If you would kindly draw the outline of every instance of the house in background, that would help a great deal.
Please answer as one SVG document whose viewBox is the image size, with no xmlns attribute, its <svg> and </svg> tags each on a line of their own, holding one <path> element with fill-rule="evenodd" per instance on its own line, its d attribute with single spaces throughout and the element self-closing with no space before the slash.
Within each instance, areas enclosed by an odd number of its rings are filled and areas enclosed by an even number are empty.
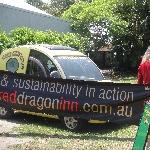
<svg viewBox="0 0 150 150">
<path fill-rule="evenodd" d="M 103 47 L 100 48 L 96 53 L 94 60 L 97 65 L 101 68 L 103 69 L 103 68 L 107 69 L 106 68 L 108 69 L 112 67 L 113 56 L 111 51 L 112 47 L 112 44 L 108 44 L 110 45 L 107 45 Z"/>
<path fill-rule="evenodd" d="M 72 32 L 70 27 L 70 23 L 57 17 L 55 17 L 33 6 L 23 1 L 17 0 L 0 0 L 0 29 L 4 30 L 4 31 L 8 32 L 13 29 L 19 27 L 23 27 L 23 26 L 32 28 L 44 31 L 49 30 L 66 33 L 68 32 Z"/>
</svg>

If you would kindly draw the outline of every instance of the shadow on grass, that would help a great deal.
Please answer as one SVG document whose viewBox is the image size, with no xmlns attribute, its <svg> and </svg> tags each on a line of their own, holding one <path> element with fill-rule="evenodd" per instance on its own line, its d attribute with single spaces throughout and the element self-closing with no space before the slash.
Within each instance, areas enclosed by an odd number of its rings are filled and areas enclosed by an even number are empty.
<svg viewBox="0 0 150 150">
<path fill-rule="evenodd" d="M 46 138 L 50 138 L 69 139 L 84 139 L 89 140 L 87 139 L 94 140 L 106 140 L 125 141 L 134 141 L 134 138 L 123 138 L 106 136 L 107 133 L 111 133 L 110 132 L 119 130 L 123 128 L 128 128 L 128 125 L 124 125 L 118 124 L 109 123 L 107 124 L 95 125 L 91 124 L 87 124 L 85 128 L 80 131 L 76 132 L 72 132 L 72 134 L 66 135 L 60 132 L 60 134 L 55 133 L 51 135 L 49 134 L 51 133 L 36 133 L 29 131 L 26 132 L 28 133 L 21 133 L 23 132 L 13 134 L 11 133 L 0 133 L 0 137 L 32 137 Z M 10 122 L 11 122 L 24 125 L 25 124 L 31 124 L 39 126 L 39 125 L 49 127 L 53 129 L 59 129 L 64 132 L 69 132 L 64 128 L 60 122 L 60 120 L 44 118 L 30 115 L 22 114 L 18 113 L 20 114 L 16 114 L 13 118 L 8 120 Z M 87 133 L 93 133 L 91 134 L 85 134 Z M 103 136 L 100 137 L 100 134 L 101 135 Z M 99 134 L 99 137 L 98 135 Z"/>
<path fill-rule="evenodd" d="M 94 135 L 87 136 L 85 135 L 81 136 L 67 135 L 68 136 L 63 135 L 59 135 L 57 134 L 51 135 L 36 133 L 26 133 L 16 134 L 6 133 L 2 134 L 1 132 L 0 137 L 12 137 L 16 138 L 25 137 L 31 137 L 36 138 L 34 137 L 45 138 L 52 138 L 67 139 L 73 139 L 88 140 L 106 140 L 121 141 L 129 141 L 133 142 L 134 140 L 134 138 L 125 138 L 113 137 L 101 136 L 103 137 L 92 136 Z"/>
</svg>

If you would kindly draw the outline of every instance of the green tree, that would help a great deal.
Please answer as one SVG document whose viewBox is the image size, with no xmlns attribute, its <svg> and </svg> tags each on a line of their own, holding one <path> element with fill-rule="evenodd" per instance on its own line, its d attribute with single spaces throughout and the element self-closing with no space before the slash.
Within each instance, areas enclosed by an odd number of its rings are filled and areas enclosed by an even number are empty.
<svg viewBox="0 0 150 150">
<path fill-rule="evenodd" d="M 50 0 L 46 3 L 41 0 L 26 0 L 27 2 L 28 3 L 40 9 L 45 11 L 50 14 L 55 16 L 59 16 L 72 5 L 75 3 L 77 3 L 81 1 L 90 2 L 93 0 Z"/>
<path fill-rule="evenodd" d="M 42 9 L 44 4 L 45 3 L 41 0 L 26 0 L 27 3 L 36 7 L 40 9 Z"/>
<path fill-rule="evenodd" d="M 8 35 L 4 32 L 0 31 L 0 53 L 5 49 L 9 48 L 14 46 L 14 44 L 13 40 L 10 39 Z"/>
<path fill-rule="evenodd" d="M 114 34 L 124 34 L 121 32 L 125 32 L 127 30 L 123 30 L 126 28 L 127 22 L 121 19 L 117 16 L 114 16 L 113 11 L 113 9 L 118 1 L 119 0 L 95 0 L 90 3 L 84 2 L 82 2 L 75 4 L 69 9 L 63 13 L 62 17 L 72 22 L 72 28 L 76 31 L 80 33 L 83 37 L 87 36 L 89 40 L 89 49 L 97 51 L 100 47 L 110 44 L 111 41 Z"/>
<path fill-rule="evenodd" d="M 101 47 L 111 43 L 113 46 L 113 51 L 114 57 L 115 67 L 121 70 L 135 68 L 138 66 L 139 58 L 149 43 L 150 40 L 149 25 L 150 16 L 149 11 L 150 2 L 147 0 L 95 0 L 90 3 L 85 2 L 81 2 L 73 5 L 68 10 L 63 13 L 62 17 L 71 21 L 72 23 L 72 28 L 83 36 L 87 36 L 89 40 L 90 45 L 89 49 L 93 49 L 97 50 Z"/>
<path fill-rule="evenodd" d="M 129 70 L 130 69 L 136 69 L 137 71 L 137 68 L 140 62 L 141 58 L 140 58 L 143 54 L 147 48 L 150 43 L 150 18 L 150 11 L 149 13 L 150 7 L 150 2 L 147 0 L 136 0 L 138 1 L 130 0 L 120 0 L 118 4 L 114 10 L 114 13 L 118 15 L 123 20 L 127 21 L 128 25 L 126 29 L 127 33 L 120 35 L 119 34 L 113 37 L 114 52 L 116 52 L 115 61 L 115 62 L 119 62 L 118 66 L 116 66 L 116 68 L 121 69 L 121 68 Z"/>
<path fill-rule="evenodd" d="M 36 7 L 37 8 L 38 8 L 50 14 L 54 15 L 52 9 L 54 9 L 50 7 L 52 6 L 48 3 L 46 3 L 41 0 L 26 0 L 27 3 Z"/>
<path fill-rule="evenodd" d="M 49 8 L 48 12 L 51 14 L 56 15 L 54 16 L 59 16 L 73 4 L 75 3 L 75 0 L 56 0 L 58 1 L 54 0 L 51 0 L 49 4 Z"/>
</svg>

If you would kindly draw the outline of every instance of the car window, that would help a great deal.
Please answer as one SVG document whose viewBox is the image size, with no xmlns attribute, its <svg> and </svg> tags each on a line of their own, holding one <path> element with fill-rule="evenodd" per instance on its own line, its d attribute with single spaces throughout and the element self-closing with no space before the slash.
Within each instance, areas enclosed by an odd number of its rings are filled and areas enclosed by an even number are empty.
<svg viewBox="0 0 150 150">
<path fill-rule="evenodd" d="M 31 49 L 31 51 L 29 57 L 27 69 L 27 74 L 31 75 L 44 76 L 48 77 L 49 76 L 51 72 L 56 71 L 57 71 L 57 68 L 56 67 L 50 58 L 44 54 L 38 51 Z"/>
<path fill-rule="evenodd" d="M 47 77 L 47 75 L 46 71 L 44 67 L 39 60 L 35 58 L 30 56 L 28 62 L 26 74 L 31 75 L 38 76 L 39 77 L 43 77 L 41 76 Z"/>
<path fill-rule="evenodd" d="M 57 57 L 56 58 L 56 59 L 59 63 L 63 69 L 63 70 L 65 74 L 68 79 L 87 80 L 103 80 L 104 78 L 101 72 L 98 68 L 88 57 L 72 56 L 59 56 Z"/>
</svg>

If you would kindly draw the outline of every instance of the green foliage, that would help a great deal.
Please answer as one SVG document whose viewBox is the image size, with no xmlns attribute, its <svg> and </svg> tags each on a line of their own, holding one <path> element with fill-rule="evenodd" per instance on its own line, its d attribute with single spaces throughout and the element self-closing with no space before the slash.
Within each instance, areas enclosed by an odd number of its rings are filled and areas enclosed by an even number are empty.
<svg viewBox="0 0 150 150">
<path fill-rule="evenodd" d="M 46 43 L 51 44 L 62 44 L 62 34 L 55 32 L 53 32 L 49 30 L 46 34 Z"/>
<path fill-rule="evenodd" d="M 95 0 L 90 3 L 82 2 L 72 5 L 68 10 L 63 13 L 62 17 L 68 20 L 71 20 L 72 28 L 83 36 L 87 36 L 91 44 L 89 48 L 91 51 L 92 49 L 97 50 L 102 47 L 111 43 L 113 45 L 112 49 L 113 49 L 112 53 L 114 54 L 114 63 L 115 69 L 124 70 L 136 69 L 140 61 L 140 57 L 144 52 L 150 43 L 150 12 L 149 14 L 150 6 L 150 1 L 146 0 L 136 0 L 138 1 L 132 0 Z"/>
<path fill-rule="evenodd" d="M 64 0 L 66 1 L 62 0 L 56 0 L 58 1 L 54 0 L 51 0 L 49 4 L 49 8 L 48 11 L 51 15 L 52 14 L 56 16 L 59 16 L 67 9 L 73 4 L 75 3 L 75 0 Z"/>
<path fill-rule="evenodd" d="M 81 28 L 81 34 L 85 34 L 84 30 L 90 32 L 89 28 L 93 26 L 96 27 L 96 26 L 100 28 L 101 27 L 101 23 L 104 22 L 109 23 L 111 27 L 110 27 L 112 31 L 119 32 L 121 31 L 116 29 L 121 29 L 121 26 L 125 26 L 127 22 L 123 21 L 113 14 L 113 9 L 118 1 L 119 0 L 96 0 L 92 2 L 91 3 L 81 2 L 76 4 L 71 7 L 67 11 L 66 10 L 62 16 L 64 18 L 72 21 L 72 25 L 74 29 L 78 31 L 79 28 Z"/>
<path fill-rule="evenodd" d="M 77 31 L 81 34 L 85 34 L 84 33 L 86 34 L 86 32 L 88 32 L 86 25 L 86 22 L 81 20 L 80 21 L 80 17 L 79 19 L 80 15 L 88 5 L 88 4 L 84 2 L 79 2 L 81 3 L 78 3 L 74 5 L 71 6 L 70 9 L 69 9 L 63 13 L 62 17 L 67 20 L 72 22 L 72 28 Z"/>
<path fill-rule="evenodd" d="M 14 46 L 14 44 L 12 40 L 11 40 L 5 32 L 0 31 L 0 54 L 4 49 L 9 48 Z"/>
<path fill-rule="evenodd" d="M 46 4 L 41 0 L 26 0 L 27 3 L 36 7 L 40 9 L 42 9 L 44 4 Z"/>
<path fill-rule="evenodd" d="M 84 2 L 88 2 L 88 3 L 92 1 L 93 0 L 56 0 L 58 1 L 54 0 L 50 0 L 48 12 L 51 14 L 55 15 L 56 16 L 61 16 L 63 12 L 67 10 L 74 4 L 76 4 L 83 1 Z"/>
<path fill-rule="evenodd" d="M 38 44 L 43 43 L 50 44 L 63 45 L 72 47 L 77 49 L 83 52 L 84 52 L 87 46 L 87 39 L 80 36 L 79 34 L 75 33 L 65 33 L 67 34 L 55 32 L 48 30 L 50 31 L 40 31 L 25 27 L 21 27 L 19 28 L 13 29 L 8 36 L 7 36 L 4 32 L 0 33 L 0 41 L 2 44 L 0 47 L 2 49 L 8 48 L 13 46 L 12 41 L 14 41 L 14 45 L 18 46 L 19 45 L 34 44 Z"/>
<path fill-rule="evenodd" d="M 116 17 L 113 13 L 113 9 L 118 1 L 119 0 L 95 0 L 90 3 L 84 2 L 82 2 L 75 4 L 72 6 L 67 11 L 66 10 L 62 16 L 64 18 L 71 21 L 72 23 L 72 28 L 83 36 L 87 36 L 89 39 L 91 44 L 89 48 L 90 49 L 98 50 L 99 48 L 108 44 L 111 40 L 113 35 L 124 34 L 121 32 L 126 32 L 126 30 L 123 30 L 126 28 L 127 24 L 127 22 L 122 20 L 117 16 Z"/>
<path fill-rule="evenodd" d="M 116 52 L 120 51 L 118 57 L 116 54 L 115 58 L 115 62 L 121 62 L 117 65 L 115 64 L 117 69 L 127 69 L 125 70 L 136 69 L 137 71 L 138 63 L 139 65 L 141 59 L 140 58 L 143 54 L 147 48 L 150 43 L 150 27 L 149 29 L 150 21 L 150 13 L 149 15 L 150 2 L 141 0 L 143 1 L 137 0 L 139 1 L 127 0 L 120 0 L 115 9 L 114 8 L 114 13 L 120 16 L 121 19 L 126 21 L 128 22 L 128 26 L 126 28 L 126 32 L 122 34 L 119 34 L 113 37 L 114 52 Z M 122 57 L 119 57 L 119 55 L 122 55 Z M 119 49 L 118 51 L 118 47 L 120 47 Z"/>
<path fill-rule="evenodd" d="M 86 2 L 90 2 L 93 0 L 50 0 L 47 2 L 46 3 L 41 0 L 26 0 L 26 2 L 44 11 L 45 11 L 50 14 L 56 16 L 61 16 L 62 13 L 66 10 L 70 8 L 71 5 L 72 7 L 72 5 L 81 1 Z"/>
<path fill-rule="evenodd" d="M 34 37 L 35 33 L 36 32 L 32 29 L 25 27 L 20 27 L 18 28 L 17 28 L 11 31 L 10 33 L 10 37 L 14 40 L 16 45 L 23 45 L 31 43 L 35 43 Z"/>
<path fill-rule="evenodd" d="M 68 34 L 64 34 L 62 38 L 62 42 L 63 44 L 68 46 L 73 47 L 83 52 L 84 53 L 88 46 L 87 45 L 88 40 L 87 39 L 82 37 L 78 34 L 70 33 L 66 33 Z"/>
<path fill-rule="evenodd" d="M 35 31 L 34 37 L 34 41 L 36 41 L 36 43 L 46 43 L 47 35 L 45 32 L 41 31 L 37 31 L 36 33 Z"/>
</svg>

